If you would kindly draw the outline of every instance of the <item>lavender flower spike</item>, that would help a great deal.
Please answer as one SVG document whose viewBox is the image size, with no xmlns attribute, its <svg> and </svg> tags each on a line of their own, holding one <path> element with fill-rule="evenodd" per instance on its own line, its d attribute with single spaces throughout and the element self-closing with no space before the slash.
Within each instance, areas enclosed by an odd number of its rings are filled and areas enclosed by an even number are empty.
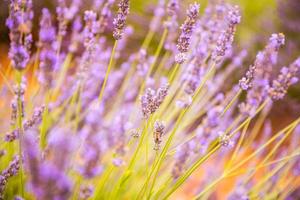
<svg viewBox="0 0 300 200">
<path fill-rule="evenodd" d="M 154 90 L 150 88 L 147 88 L 146 92 L 141 98 L 141 104 L 143 116 L 147 119 L 148 117 L 156 111 L 163 102 L 168 93 L 169 87 L 169 85 L 164 85 L 157 90 L 157 92 Z"/>
<path fill-rule="evenodd" d="M 115 39 L 116 40 L 120 40 L 122 37 L 124 31 L 126 19 L 128 14 L 129 14 L 129 0 L 121 0 L 119 4 L 118 3 L 119 8 L 117 16 L 114 20 L 113 22 L 114 26 L 113 36 Z"/>
<path fill-rule="evenodd" d="M 48 9 L 44 8 L 42 11 L 42 17 L 40 23 L 40 27 L 39 38 L 40 42 L 39 45 L 41 50 L 40 57 L 40 72 L 39 81 L 45 85 L 50 86 L 52 85 L 53 79 L 53 72 L 55 69 L 57 64 L 56 45 L 54 45 L 56 41 L 56 31 L 53 25 L 52 24 L 51 15 Z"/>
<path fill-rule="evenodd" d="M 230 10 L 227 17 L 227 23 L 228 23 L 227 27 L 219 37 L 217 42 L 217 46 L 215 49 L 215 50 L 212 55 L 214 60 L 217 61 L 222 57 L 224 57 L 228 49 L 229 50 L 231 48 L 235 32 L 236 32 L 236 25 L 240 23 L 241 19 L 240 11 L 238 6 L 235 6 L 230 9 Z"/>
<path fill-rule="evenodd" d="M 252 87 L 252 81 L 254 77 L 254 74 L 256 69 L 256 65 L 252 65 L 248 68 L 250 69 L 246 72 L 246 75 L 239 80 L 239 85 L 242 90 L 247 90 Z"/>
<path fill-rule="evenodd" d="M 196 3 L 191 5 L 190 6 L 187 12 L 187 18 L 184 23 L 181 27 L 181 33 L 178 40 L 177 47 L 177 48 L 180 53 L 176 55 L 175 59 L 177 63 L 181 64 L 182 63 L 186 60 L 186 56 L 185 54 L 188 50 L 190 45 L 191 39 L 193 32 L 194 27 L 199 14 L 199 11 L 200 5 Z"/>
<path fill-rule="evenodd" d="M 288 87 L 297 82 L 298 82 L 297 74 L 300 70 L 300 58 L 299 58 L 291 64 L 287 69 L 287 67 L 283 67 L 280 72 L 280 74 L 277 79 L 273 80 L 273 82 L 272 86 L 269 90 L 268 92 L 270 96 L 273 100 L 278 100 L 283 98 L 287 92 Z"/>
<path fill-rule="evenodd" d="M 11 42 L 9 53 L 9 57 L 12 61 L 12 66 L 17 70 L 23 70 L 26 66 L 29 61 L 29 55 L 28 48 L 29 44 L 25 45 L 23 44 L 22 35 L 26 35 L 30 33 L 31 27 L 31 21 L 33 17 L 32 6 L 32 1 L 28 0 L 24 1 L 18 0 L 11 0 L 10 5 L 10 14 L 7 20 L 6 19 L 6 24 L 10 31 L 9 35 Z M 30 40 L 27 40 L 27 44 L 28 42 Z"/>
<path fill-rule="evenodd" d="M 19 164 L 19 156 L 15 156 L 13 160 L 6 169 L 1 172 L 0 177 L 0 199 L 3 199 L 3 193 L 7 182 L 9 177 L 15 176 L 18 172 L 20 167 Z"/>
</svg>

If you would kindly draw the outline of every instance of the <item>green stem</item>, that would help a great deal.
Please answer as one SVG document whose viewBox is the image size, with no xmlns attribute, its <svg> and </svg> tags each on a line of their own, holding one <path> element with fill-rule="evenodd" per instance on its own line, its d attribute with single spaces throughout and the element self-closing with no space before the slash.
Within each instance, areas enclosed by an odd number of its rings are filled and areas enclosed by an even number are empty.
<svg viewBox="0 0 300 200">
<path fill-rule="evenodd" d="M 176 63 L 176 64 L 172 71 L 169 79 L 169 83 L 172 84 L 174 80 L 180 65 L 181 64 Z"/>
<path fill-rule="evenodd" d="M 19 157 L 20 171 L 19 169 L 20 178 L 21 194 L 23 198 L 24 196 L 24 190 L 23 185 L 24 187 L 23 180 L 23 168 L 22 157 L 23 159 L 22 152 L 22 138 L 24 133 L 22 115 L 23 112 L 22 101 L 19 95 L 17 99 L 18 109 L 18 115 L 17 122 L 20 133 L 19 134 Z M 21 89 L 22 77 L 22 72 L 19 72 L 18 70 L 17 75 L 18 92 L 18 94 Z"/>
<path fill-rule="evenodd" d="M 165 42 L 168 32 L 167 28 L 166 30 L 165 28 L 164 31 L 159 43 L 159 44 L 155 52 L 154 56 L 154 60 L 151 65 L 142 84 L 142 86 L 141 86 L 139 94 L 141 94 L 141 93 L 144 89 L 146 82 L 146 81 L 151 74 L 155 65 L 160 54 L 163 46 Z"/>
<path fill-rule="evenodd" d="M 101 89 L 98 99 L 98 101 L 100 104 L 104 93 L 104 92 L 107 82 L 111 69 L 113 65 L 116 49 L 118 43 L 117 39 L 114 43 L 114 44 L 111 54 L 109 63 L 105 76 Z"/>
<path fill-rule="evenodd" d="M 242 92 L 242 90 L 240 89 L 230 102 L 225 108 L 222 113 L 221 116 L 223 116 L 228 110 L 232 105 L 238 98 Z"/>
<path fill-rule="evenodd" d="M 152 119 L 149 119 L 143 123 L 145 124 L 144 126 L 138 146 L 134 152 L 134 153 L 131 159 L 127 168 L 122 176 L 117 183 L 112 192 L 112 199 L 114 199 L 118 197 L 118 195 L 119 191 L 122 186 L 122 184 L 124 185 L 125 183 L 131 175 L 132 171 L 132 167 L 133 168 L 137 158 L 137 156 L 139 152 L 142 147 L 146 136 L 148 131 L 148 125 L 151 120 Z"/>
<path fill-rule="evenodd" d="M 142 48 L 146 49 L 146 47 L 147 49 L 154 35 L 154 32 L 150 30 L 147 34 L 142 45 Z"/>
<path fill-rule="evenodd" d="M 220 144 L 218 144 L 210 151 L 205 155 L 198 160 L 198 161 L 193 164 L 193 166 L 186 171 L 185 174 L 180 177 L 173 186 L 167 193 L 164 197 L 163 199 L 166 199 L 175 191 L 185 182 L 196 169 L 212 155 L 220 148 Z"/>
</svg>

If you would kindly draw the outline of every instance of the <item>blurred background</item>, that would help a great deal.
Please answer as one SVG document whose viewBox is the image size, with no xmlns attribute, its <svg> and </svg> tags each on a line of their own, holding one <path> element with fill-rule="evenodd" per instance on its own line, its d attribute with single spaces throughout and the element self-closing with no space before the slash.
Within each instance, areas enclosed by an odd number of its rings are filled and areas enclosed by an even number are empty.
<svg viewBox="0 0 300 200">
<path fill-rule="evenodd" d="M 246 64 L 243 68 L 245 70 L 254 61 L 257 51 L 263 48 L 271 34 L 277 32 L 281 32 L 285 34 L 286 38 L 286 45 L 281 50 L 279 58 L 278 67 L 274 69 L 274 76 L 276 76 L 280 67 L 287 65 L 294 60 L 300 55 L 300 0 L 227 0 L 230 2 L 239 5 L 242 11 L 242 22 L 238 29 L 237 36 L 235 42 L 237 49 L 247 49 L 249 54 Z M 133 52 L 137 50 L 147 31 L 149 22 L 153 13 L 154 6 L 158 0 L 131 0 L 131 12 L 128 24 L 132 25 L 136 30 L 133 38 L 131 38 L 131 44 L 136 44 L 131 47 Z M 300 88 L 298 84 L 290 89 L 288 96 L 281 101 L 276 103 L 271 116 L 280 116 L 280 122 L 293 118 L 300 112 Z M 8 15 L 8 8 L 9 0 L 0 0 L 0 63 L 2 67 L 8 66 L 7 54 L 9 42 L 8 34 L 8 30 L 5 25 L 5 21 Z M 36 42 L 39 24 L 39 16 L 43 7 L 47 7 L 55 13 L 56 0 L 33 0 L 35 14 L 33 26 L 33 35 Z M 194 0 L 181 0 L 181 20 L 183 20 L 185 15 L 185 10 L 189 3 L 196 1 Z M 93 0 L 85 0 L 80 11 L 91 9 Z M 202 11 L 203 11 L 208 1 L 218 1 L 216 0 L 197 0 L 200 2 Z M 159 35 L 154 39 L 159 41 Z"/>
</svg>

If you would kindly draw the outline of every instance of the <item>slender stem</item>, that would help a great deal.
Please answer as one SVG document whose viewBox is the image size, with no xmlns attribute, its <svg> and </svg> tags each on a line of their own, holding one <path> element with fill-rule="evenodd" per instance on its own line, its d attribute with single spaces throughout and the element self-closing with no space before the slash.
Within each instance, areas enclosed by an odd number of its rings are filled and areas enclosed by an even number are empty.
<svg viewBox="0 0 300 200">
<path fill-rule="evenodd" d="M 18 128 L 20 132 L 19 135 L 19 161 L 20 167 L 19 174 L 20 172 L 20 176 L 21 194 L 23 198 L 24 196 L 24 190 L 23 185 L 24 187 L 23 180 L 23 164 L 22 159 L 23 161 L 22 150 L 22 140 L 24 132 L 23 125 L 22 113 L 24 112 L 23 109 L 21 97 L 18 95 L 17 99 L 18 109 L 18 116 L 17 120 Z M 18 70 L 17 75 L 18 93 L 19 94 L 21 90 L 22 78 L 22 72 L 19 72 Z"/>
<path fill-rule="evenodd" d="M 138 154 L 143 145 L 145 138 L 147 134 L 148 128 L 148 124 L 151 120 L 149 119 L 143 123 L 145 124 L 139 142 L 139 143 L 135 151 L 134 152 L 133 156 L 132 156 L 127 168 L 124 173 L 121 177 L 112 191 L 112 193 L 111 194 L 113 199 L 117 197 L 122 184 L 124 184 L 124 180 L 125 181 L 128 179 L 132 172 L 132 168 L 134 167 L 137 157 Z"/>
<path fill-rule="evenodd" d="M 167 36 L 168 30 L 169 29 L 164 29 L 164 31 L 159 43 L 159 44 L 155 52 L 154 56 L 154 60 L 151 65 L 148 71 L 147 72 L 146 76 L 140 88 L 139 94 L 141 94 L 142 91 L 143 93 L 146 83 L 147 79 L 149 78 L 152 72 L 154 67 L 156 64 L 156 62 L 161 52 L 163 45 L 165 42 Z"/>
<path fill-rule="evenodd" d="M 278 149 L 280 146 L 289 135 L 290 135 L 297 125 L 296 123 L 295 125 L 291 127 L 288 131 L 280 140 L 281 141 L 278 141 L 269 153 L 265 156 L 263 160 L 260 164 L 259 166 L 262 165 L 264 165 L 274 154 Z M 256 168 L 247 178 L 244 182 L 245 183 L 249 182 L 250 181 L 252 176 L 255 174 L 256 170 Z"/>
<path fill-rule="evenodd" d="M 187 170 L 176 182 L 167 193 L 164 197 L 163 199 L 168 199 L 169 196 L 180 187 L 193 172 L 204 162 L 220 148 L 220 145 L 218 144 L 213 148 L 206 154 L 193 164 L 192 167 Z"/>
<path fill-rule="evenodd" d="M 48 121 L 49 123 L 49 109 L 48 107 L 50 102 L 50 98 L 51 96 L 50 91 L 48 91 L 45 96 L 45 110 L 42 117 L 42 121 L 40 131 L 41 138 L 40 141 L 41 148 L 45 148 L 46 146 L 46 140 L 47 130 L 49 126 Z"/>
<path fill-rule="evenodd" d="M 240 137 L 237 145 L 233 153 L 233 154 L 230 159 L 226 167 L 225 168 L 225 172 L 231 167 L 232 163 L 235 159 L 238 154 L 239 151 L 242 144 L 244 140 L 245 135 L 248 129 L 250 122 L 249 120 L 244 127 L 242 133 Z"/>
<path fill-rule="evenodd" d="M 280 131 L 276 134 L 269 140 L 254 152 L 247 157 L 243 160 L 238 163 L 239 164 L 234 165 L 234 167 L 230 169 L 227 173 L 230 173 L 234 171 L 243 165 L 252 158 L 273 142 L 279 137 L 287 130 L 291 127 L 300 122 L 300 118 L 298 118 L 298 119 L 288 126 L 284 128 L 284 129 Z"/>
<path fill-rule="evenodd" d="M 72 60 L 73 54 L 71 53 L 69 53 L 66 57 L 64 61 L 63 65 L 59 73 L 57 80 L 57 82 L 54 89 L 53 95 L 54 101 L 57 98 L 58 94 L 63 83 L 67 72 L 69 67 L 70 67 L 70 64 Z"/>
<path fill-rule="evenodd" d="M 145 49 L 148 48 L 149 45 L 154 35 L 154 31 L 152 31 L 150 30 L 147 34 L 143 42 L 142 47 L 143 48 Z"/>
<path fill-rule="evenodd" d="M 200 197 L 204 196 L 207 192 L 222 180 L 224 179 L 224 175 L 221 175 L 221 176 L 207 186 L 194 198 L 192 199 L 200 199 Z"/>
<path fill-rule="evenodd" d="M 172 71 L 170 75 L 169 82 L 171 84 L 172 84 L 174 80 L 180 65 L 181 64 L 176 63 L 176 64 Z"/>
<path fill-rule="evenodd" d="M 237 100 L 240 95 L 242 91 L 243 90 L 239 90 L 237 93 L 230 102 L 225 108 L 222 113 L 221 116 L 223 116 L 228 110 L 236 100 Z"/>
<path fill-rule="evenodd" d="M 116 49 L 118 43 L 117 39 L 114 43 L 114 44 L 111 54 L 109 63 L 105 76 L 101 89 L 98 99 L 98 101 L 100 104 L 104 93 L 104 92 L 107 82 L 111 69 L 112 69 L 115 55 Z"/>
<path fill-rule="evenodd" d="M 102 197 L 103 199 L 103 196 L 101 196 L 103 193 L 104 187 L 105 189 L 105 185 L 111 174 L 115 168 L 115 167 L 116 166 L 112 165 L 106 170 L 105 170 L 104 174 L 102 176 L 100 181 L 99 182 L 97 189 L 95 193 L 95 198 L 93 199 L 97 200 L 95 199 L 100 199 Z"/>
</svg>

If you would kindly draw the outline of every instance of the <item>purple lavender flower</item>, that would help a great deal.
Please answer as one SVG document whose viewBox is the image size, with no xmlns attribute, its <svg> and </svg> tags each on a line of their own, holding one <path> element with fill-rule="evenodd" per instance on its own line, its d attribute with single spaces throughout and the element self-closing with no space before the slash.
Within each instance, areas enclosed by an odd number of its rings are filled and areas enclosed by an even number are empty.
<svg viewBox="0 0 300 200">
<path fill-rule="evenodd" d="M 22 34 L 26 35 L 30 33 L 31 27 L 31 22 L 33 17 L 32 6 L 32 1 L 30 0 L 23 1 L 19 0 L 11 0 L 10 5 L 10 14 L 6 22 L 7 27 L 10 29 L 10 37 L 11 43 L 9 53 L 9 57 L 12 61 L 12 66 L 17 70 L 23 70 L 29 62 L 29 51 L 28 47 L 30 47 L 29 40 L 27 40 L 25 46 L 22 41 Z"/>
<path fill-rule="evenodd" d="M 5 135 L 5 139 L 3 139 L 7 142 L 11 142 L 19 138 L 20 134 L 20 130 L 19 129 L 15 129 L 17 130 L 14 130 L 10 132 Z"/>
<path fill-rule="evenodd" d="M 101 9 L 99 8 L 104 4 L 104 0 L 93 0 L 93 8 L 95 8 L 95 10 Z"/>
<path fill-rule="evenodd" d="M 42 11 L 42 17 L 40 23 L 40 28 L 39 37 L 41 45 L 42 45 L 45 43 L 51 43 L 55 41 L 56 32 L 54 27 L 52 26 L 52 22 L 51 15 L 48 9 L 44 8 Z"/>
<path fill-rule="evenodd" d="M 120 158 L 114 158 L 112 162 L 113 162 L 113 163 L 116 167 L 120 167 L 120 166 L 124 165 L 124 160 Z"/>
<path fill-rule="evenodd" d="M 175 41 L 177 37 L 178 22 L 177 21 L 178 15 L 177 17 L 179 6 L 178 0 L 171 0 L 168 2 L 167 9 L 167 13 L 168 17 L 166 21 L 164 22 L 164 26 L 167 30 L 168 28 L 168 33 L 165 44 L 164 46 L 166 50 L 175 51 L 176 49 L 176 43 Z"/>
<path fill-rule="evenodd" d="M 83 150 L 81 154 L 83 159 L 84 159 L 84 163 L 81 165 L 79 170 L 80 172 L 84 177 L 89 179 L 99 175 L 103 170 L 102 166 L 99 163 L 100 158 L 101 160 L 101 148 L 97 145 L 101 143 L 101 138 L 97 137 L 97 135 L 93 135 L 89 134 L 85 140 L 85 144 Z"/>
<path fill-rule="evenodd" d="M 25 121 L 24 120 L 23 126 L 24 130 L 26 130 L 41 122 L 43 113 L 44 113 L 45 107 L 44 105 L 40 107 L 35 109 L 31 118 Z"/>
<path fill-rule="evenodd" d="M 186 94 L 191 95 L 195 92 L 198 86 L 201 81 L 201 78 L 204 73 L 204 71 L 203 67 L 200 66 L 193 62 L 188 66 L 189 68 L 188 72 L 185 79 L 187 81 L 187 85 L 185 89 L 184 90 Z"/>
<path fill-rule="evenodd" d="M 246 102 L 239 104 L 240 112 L 246 115 L 253 115 L 255 111 L 261 102 L 267 98 L 268 92 L 270 85 L 269 81 L 271 75 L 272 67 L 277 61 L 278 52 L 280 47 L 284 44 L 284 34 L 272 34 L 267 45 L 264 50 L 257 54 L 255 62 L 253 66 L 251 66 L 245 77 L 240 81 L 240 87 L 244 89 L 252 87 L 248 92 Z"/>
<path fill-rule="evenodd" d="M 78 51 L 78 47 L 80 43 L 81 38 L 82 40 L 82 35 L 80 33 L 83 26 L 82 24 L 81 17 L 78 16 L 73 20 L 72 25 L 72 30 L 71 41 L 72 41 L 69 46 L 68 50 L 72 53 L 76 52 L 77 49 Z"/>
<path fill-rule="evenodd" d="M 85 11 L 84 16 L 85 26 L 83 31 L 84 43 L 85 51 L 82 57 L 82 63 L 80 64 L 79 79 L 80 80 L 85 79 L 87 75 L 87 72 L 88 68 L 92 61 L 95 55 L 97 46 L 96 43 L 96 35 L 99 28 L 99 24 L 97 21 L 97 14 L 93 11 Z"/>
<path fill-rule="evenodd" d="M 10 29 L 10 38 L 13 43 L 18 43 L 21 36 L 21 33 L 27 34 L 29 33 L 31 29 L 33 16 L 32 5 L 32 0 L 23 0 L 25 1 L 19 0 L 10 0 L 10 4 L 9 8 L 10 10 L 10 14 L 6 22 L 7 27 Z"/>
<path fill-rule="evenodd" d="M 72 182 L 66 174 L 67 159 L 70 155 L 69 154 L 70 151 L 69 146 L 71 138 L 65 138 L 66 134 L 57 130 L 54 132 L 50 133 L 51 138 L 49 142 L 50 144 L 47 151 L 47 155 L 42 159 L 42 154 L 38 147 L 37 142 L 37 132 L 27 132 L 24 139 L 25 163 L 25 167 L 28 171 L 29 175 L 29 182 L 28 186 L 35 196 L 37 198 L 48 200 L 57 199 L 67 199 L 71 196 Z M 64 151 L 64 154 L 60 153 Z"/>
<path fill-rule="evenodd" d="M 227 51 L 231 48 L 236 30 L 236 25 L 240 23 L 241 17 L 240 13 L 239 8 L 238 6 L 234 6 L 229 10 L 227 18 L 227 23 L 228 23 L 226 28 L 220 36 L 219 36 L 215 50 L 212 55 L 214 60 L 218 61 L 221 57 L 224 57 Z"/>
<path fill-rule="evenodd" d="M 165 15 L 164 4 L 165 4 L 164 0 L 159 0 L 158 4 L 154 11 L 154 16 L 151 22 L 150 23 L 150 30 L 154 32 L 156 32 L 158 29 L 164 15 Z"/>
<path fill-rule="evenodd" d="M 200 5 L 196 3 L 191 5 L 190 6 L 187 12 L 187 18 L 184 23 L 181 27 L 181 33 L 178 39 L 177 48 L 180 53 L 178 54 L 177 54 L 175 59 L 177 63 L 181 64 L 182 63 L 186 60 L 185 54 L 188 50 L 190 45 L 191 39 L 193 32 L 194 27 L 199 14 L 199 11 Z"/>
<path fill-rule="evenodd" d="M 123 34 L 123 29 L 124 31 L 127 16 L 129 13 L 129 0 L 121 0 L 118 5 L 119 6 L 119 10 L 118 11 L 117 16 L 114 20 L 113 22 L 114 26 L 113 37 L 117 40 L 121 39 Z"/>
<path fill-rule="evenodd" d="M 152 57 L 151 57 L 147 55 L 147 51 L 145 49 L 141 48 L 137 54 L 136 57 L 137 63 L 138 61 L 137 66 L 137 72 L 139 76 L 145 77 L 153 60 Z"/>
<path fill-rule="evenodd" d="M 167 96 L 169 87 L 168 85 L 164 85 L 155 92 L 156 91 L 150 88 L 147 88 L 145 93 L 141 98 L 141 102 L 142 112 L 144 117 L 147 118 L 157 110 L 162 103 L 166 96 Z"/>
<path fill-rule="evenodd" d="M 298 76 L 297 78 L 298 73 L 300 70 L 300 58 L 299 58 L 291 64 L 287 69 L 287 67 L 283 67 L 280 72 L 280 74 L 277 79 L 273 80 L 273 83 L 271 88 L 269 88 L 269 92 L 268 90 L 270 97 L 274 100 L 278 100 L 283 98 L 287 92 L 287 90 L 291 85 L 296 83 L 297 81 L 298 83 Z"/>
<path fill-rule="evenodd" d="M 16 125 L 17 116 L 18 112 L 17 113 L 18 109 L 17 98 L 13 98 L 12 102 L 11 103 L 11 119 L 10 123 L 12 126 Z"/>
<path fill-rule="evenodd" d="M 23 122 L 23 127 L 24 131 L 26 131 L 30 128 L 31 128 L 41 122 L 42 118 L 42 115 L 44 111 L 45 107 L 43 106 L 35 110 L 31 118 Z M 10 132 L 5 135 L 5 141 L 7 142 L 11 142 L 19 138 L 20 133 L 20 129 L 16 129 Z"/>
<path fill-rule="evenodd" d="M 12 101 L 12 105 L 11 103 L 12 109 L 12 120 L 16 120 L 16 118 L 15 118 L 18 114 L 22 116 L 20 117 L 24 117 L 25 116 L 24 101 L 25 90 L 26 86 L 24 82 L 25 82 L 24 79 L 23 79 L 20 85 L 21 86 L 15 85 L 13 89 L 14 89 L 14 99 Z M 16 112 L 18 111 L 18 101 L 20 101 L 21 105 L 21 109 L 20 113 Z M 14 123 L 13 123 L 11 124 L 16 124 Z"/>
<path fill-rule="evenodd" d="M 40 41 L 39 45 L 41 50 L 40 57 L 40 72 L 39 81 L 45 85 L 46 86 L 51 86 L 53 81 L 53 73 L 56 68 L 56 66 L 58 62 L 56 52 L 56 31 L 54 27 L 52 26 L 52 22 L 50 13 L 48 9 L 44 8 L 42 11 L 42 17 L 40 23 L 40 28 L 39 37 Z"/>
<path fill-rule="evenodd" d="M 177 13 L 179 9 L 179 5 L 178 0 L 169 0 L 167 7 L 167 13 L 169 17 L 171 17 L 175 15 L 177 15 Z"/>
<path fill-rule="evenodd" d="M 10 2 L 10 7 L 9 5 L 10 14 L 7 20 L 6 21 L 6 25 L 10 30 L 10 38 L 12 42 L 18 42 L 18 40 L 20 37 L 19 27 L 21 26 L 22 22 L 22 11 L 21 9 L 22 5 L 21 0 L 13 0 L 11 1 Z"/>
<path fill-rule="evenodd" d="M 112 20 L 111 17 L 112 15 L 111 8 L 113 5 L 115 1 L 116 0 L 110 0 L 108 1 L 104 4 L 100 14 L 99 21 L 99 33 L 103 33 L 105 31 L 109 24 L 110 20 Z"/>
<path fill-rule="evenodd" d="M 14 156 L 14 158 L 10 163 L 8 167 L 1 172 L 0 177 L 0 199 L 3 199 L 4 192 L 7 182 L 9 178 L 15 176 L 18 172 L 20 167 L 19 156 Z"/>
<path fill-rule="evenodd" d="M 97 15 L 95 12 L 91 11 L 85 11 L 84 16 L 84 20 L 86 24 L 84 30 L 84 44 L 85 46 L 89 51 L 92 50 L 93 46 L 93 44 L 95 41 L 95 36 L 98 28 L 98 24 L 96 20 L 97 19 Z"/>
<path fill-rule="evenodd" d="M 159 150 L 160 146 L 160 144 L 162 141 L 162 136 L 164 135 L 166 127 L 165 126 L 163 122 L 159 121 L 155 121 L 154 126 L 153 136 L 154 142 L 155 143 L 154 150 Z"/>
<path fill-rule="evenodd" d="M 69 8 L 68 6 L 67 8 L 65 0 L 58 0 L 58 6 L 56 9 L 58 24 L 58 35 L 61 36 L 65 36 L 67 32 L 67 25 L 70 20 L 72 20 L 77 13 L 79 9 L 81 2 L 80 0 L 72 0 L 72 3 Z"/>
<path fill-rule="evenodd" d="M 29 61 L 29 54 L 26 47 L 22 45 L 20 45 L 12 44 L 9 53 L 9 57 L 12 61 L 12 65 L 15 69 L 20 70 L 24 70 L 27 65 Z"/>
<path fill-rule="evenodd" d="M 174 179 L 177 179 L 182 173 L 184 169 L 186 163 L 189 157 L 191 152 L 190 145 L 188 144 L 184 144 L 184 145 L 178 148 L 176 152 L 175 158 L 176 160 L 172 170 L 172 175 Z"/>
<path fill-rule="evenodd" d="M 64 15 L 66 11 L 66 4 L 65 0 L 58 0 L 58 7 L 56 7 L 57 19 L 59 23 L 58 34 L 60 36 L 65 36 L 66 32 L 67 25 L 66 22 Z"/>
<path fill-rule="evenodd" d="M 239 80 L 239 85 L 242 90 L 247 90 L 252 87 L 252 81 L 254 77 L 255 69 L 256 71 L 256 67 L 257 66 L 254 65 L 250 66 L 248 71 L 246 73 L 245 77 L 243 77 L 243 78 Z"/>
</svg>

